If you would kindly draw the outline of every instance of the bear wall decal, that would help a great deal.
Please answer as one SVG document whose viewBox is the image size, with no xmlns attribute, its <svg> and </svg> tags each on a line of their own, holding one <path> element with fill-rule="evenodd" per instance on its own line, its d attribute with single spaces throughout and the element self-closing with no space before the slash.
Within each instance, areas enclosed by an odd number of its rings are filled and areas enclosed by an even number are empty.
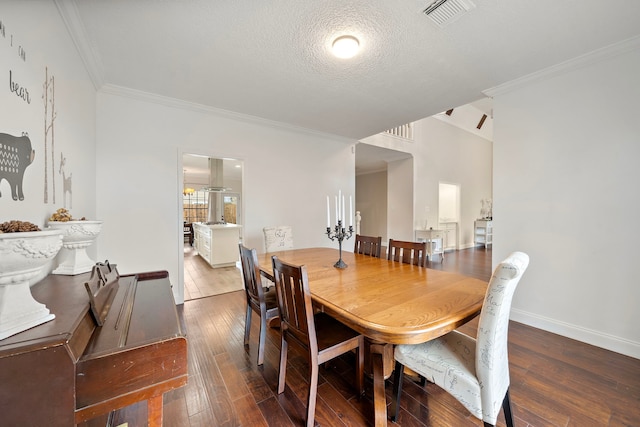
<svg viewBox="0 0 640 427">
<path fill-rule="evenodd" d="M 0 184 L 3 179 L 7 180 L 10 186 L 13 200 L 24 200 L 23 185 L 23 179 L 26 168 L 32 163 L 35 156 L 35 150 L 32 149 L 32 145 L 27 133 L 23 133 L 22 136 L 15 136 L 8 134 L 0 133 Z"/>
</svg>

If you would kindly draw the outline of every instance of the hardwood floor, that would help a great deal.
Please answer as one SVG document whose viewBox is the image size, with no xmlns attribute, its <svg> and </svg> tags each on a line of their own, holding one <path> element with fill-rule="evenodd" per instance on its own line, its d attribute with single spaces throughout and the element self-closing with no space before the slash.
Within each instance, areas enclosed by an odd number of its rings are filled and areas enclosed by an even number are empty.
<svg viewBox="0 0 640 427">
<path fill-rule="evenodd" d="M 213 268 L 203 259 L 198 255 L 196 250 L 186 242 L 184 248 L 184 272 L 185 300 L 190 300 L 202 298 L 243 289 L 241 270 L 233 266 L 229 267 Z"/>
<path fill-rule="evenodd" d="M 243 291 L 239 291 L 188 301 L 180 309 L 188 335 L 189 349 L 189 382 L 187 386 L 169 393 L 164 398 L 165 426 L 197 427 L 226 426 L 303 426 L 306 399 L 307 363 L 299 354 L 290 355 L 286 391 L 281 395 L 276 394 L 279 341 L 278 329 L 269 328 L 263 368 L 256 365 L 258 327 L 252 324 L 250 348 L 246 349 L 243 345 L 245 303 Z M 509 353 L 511 380 L 511 397 L 516 427 L 576 426 L 640 426 L 640 361 L 511 321 L 509 333 Z M 349 354 L 323 366 L 320 371 L 316 423 L 323 426 L 371 426 L 373 411 L 370 379 L 365 384 L 365 398 L 357 399 L 353 387 L 353 355 Z M 423 388 L 405 377 L 398 426 L 482 426 L 481 422 L 473 417 L 457 401 L 433 384 L 428 384 Z M 443 263 L 437 261 L 429 265 L 434 268 L 459 271 L 488 281 L 491 271 L 491 251 L 479 247 L 447 254 Z M 124 410 L 116 419 L 116 423 L 128 421 L 130 427 L 144 424 L 147 408 L 139 404 Z M 467 333 L 475 335 L 477 320 L 460 328 Z M 389 379 L 387 383 L 387 401 L 390 402 L 392 386 Z M 504 420 L 501 414 L 497 425 L 504 426 Z"/>
</svg>

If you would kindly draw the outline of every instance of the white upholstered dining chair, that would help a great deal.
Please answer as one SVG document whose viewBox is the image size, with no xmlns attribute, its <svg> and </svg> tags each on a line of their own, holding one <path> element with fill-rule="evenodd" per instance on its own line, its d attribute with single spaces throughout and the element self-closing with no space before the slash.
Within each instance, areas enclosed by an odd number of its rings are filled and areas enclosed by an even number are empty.
<svg viewBox="0 0 640 427">
<path fill-rule="evenodd" d="M 477 418 L 483 420 L 485 426 L 495 426 L 501 407 L 503 408 L 507 426 L 513 427 L 509 395 L 509 372 L 507 348 L 509 314 L 513 295 L 517 285 L 529 263 L 528 255 L 521 252 L 514 252 L 498 265 L 494 271 L 488 286 L 479 320 L 477 340 L 457 331 L 453 331 L 441 337 L 424 343 L 412 345 L 398 345 L 393 353 L 396 360 L 393 399 L 391 414 L 393 421 L 397 419 L 404 366 L 408 367 L 445 390 L 458 400 Z"/>
<path fill-rule="evenodd" d="M 268 227 L 264 227 L 263 229 L 265 245 L 265 252 L 272 252 L 293 249 L 293 237 L 292 228 L 289 226 L 272 226 Z"/>
</svg>

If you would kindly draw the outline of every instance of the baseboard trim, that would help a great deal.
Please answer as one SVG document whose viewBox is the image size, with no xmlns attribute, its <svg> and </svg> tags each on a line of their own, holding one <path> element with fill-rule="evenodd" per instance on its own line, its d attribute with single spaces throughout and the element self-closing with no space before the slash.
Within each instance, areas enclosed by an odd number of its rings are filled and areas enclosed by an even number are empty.
<svg viewBox="0 0 640 427">
<path fill-rule="evenodd" d="M 468 243 L 466 244 L 462 244 L 460 245 L 458 250 L 462 250 L 472 248 L 476 246 L 474 243 Z"/>
<path fill-rule="evenodd" d="M 568 323 L 516 309 L 512 309 L 510 319 L 537 328 L 583 342 L 618 353 L 638 359 L 640 359 L 640 343 L 631 341 L 626 339 Z"/>
</svg>

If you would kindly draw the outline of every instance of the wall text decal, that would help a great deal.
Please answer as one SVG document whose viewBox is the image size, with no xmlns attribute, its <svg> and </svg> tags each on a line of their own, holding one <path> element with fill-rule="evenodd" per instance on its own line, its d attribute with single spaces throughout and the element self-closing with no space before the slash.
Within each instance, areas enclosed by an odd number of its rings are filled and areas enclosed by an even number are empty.
<svg viewBox="0 0 640 427">
<path fill-rule="evenodd" d="M 22 86 L 13 79 L 13 75 L 12 70 L 9 70 L 9 83 L 10 91 L 20 98 L 28 104 L 30 104 L 31 100 L 29 92 L 26 88 Z"/>
<path fill-rule="evenodd" d="M 9 69 L 9 91 L 28 104 L 31 104 L 31 98 L 29 90 L 25 85 L 20 83 L 13 70 Z M 27 59 L 27 54 L 25 48 L 21 45 L 16 46 L 18 59 L 25 63 Z M 0 19 L 0 35 L 3 39 L 7 39 L 7 29 L 5 24 Z M 9 47 L 14 48 L 13 44 L 14 40 L 13 34 L 9 34 Z"/>
<path fill-rule="evenodd" d="M 17 48 L 17 56 L 24 62 L 26 62 L 26 58 L 27 54 L 26 51 L 22 45 L 18 45 Z M 6 25 L 0 19 L 0 35 L 4 39 L 6 39 Z M 14 42 L 13 34 L 9 34 L 9 46 L 13 48 L 13 40 Z"/>
</svg>

